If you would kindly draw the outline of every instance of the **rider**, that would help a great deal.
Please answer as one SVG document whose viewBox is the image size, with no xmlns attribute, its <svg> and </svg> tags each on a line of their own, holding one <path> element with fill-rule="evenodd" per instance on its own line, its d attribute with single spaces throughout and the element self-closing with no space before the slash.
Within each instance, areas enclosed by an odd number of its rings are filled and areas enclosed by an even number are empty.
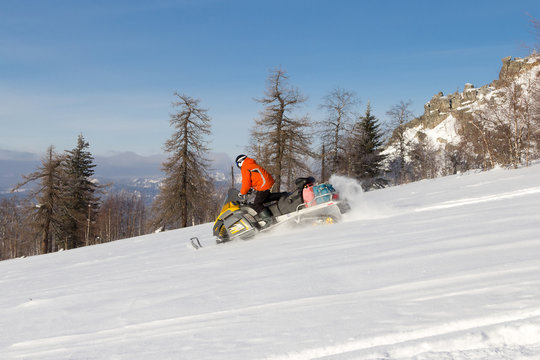
<svg viewBox="0 0 540 360">
<path fill-rule="evenodd" d="M 263 206 L 263 204 L 269 197 L 271 193 L 270 190 L 274 184 L 274 180 L 270 174 L 253 159 L 248 157 L 245 154 L 237 155 L 236 161 L 237 167 L 241 169 L 242 179 L 242 186 L 238 197 L 244 198 L 252 188 L 255 190 L 255 198 L 252 207 L 260 216 L 265 223 L 264 227 L 271 225 L 274 221 L 272 215 L 268 209 Z"/>
</svg>

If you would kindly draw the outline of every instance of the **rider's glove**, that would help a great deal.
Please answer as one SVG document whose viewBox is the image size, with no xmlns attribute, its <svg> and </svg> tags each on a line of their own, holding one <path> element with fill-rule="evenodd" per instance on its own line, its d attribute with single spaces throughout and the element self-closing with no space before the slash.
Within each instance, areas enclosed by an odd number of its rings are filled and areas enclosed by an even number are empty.
<svg viewBox="0 0 540 360">
<path fill-rule="evenodd" d="M 238 193 L 238 197 L 240 202 L 243 203 L 245 203 L 247 200 L 247 195 L 240 193 Z"/>
</svg>

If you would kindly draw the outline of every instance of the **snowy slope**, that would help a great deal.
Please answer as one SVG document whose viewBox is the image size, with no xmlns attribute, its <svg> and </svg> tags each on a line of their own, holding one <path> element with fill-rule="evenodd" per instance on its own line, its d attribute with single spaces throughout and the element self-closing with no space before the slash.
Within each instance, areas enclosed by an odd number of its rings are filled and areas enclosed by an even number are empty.
<svg viewBox="0 0 540 360">
<path fill-rule="evenodd" d="M 362 194 L 344 178 L 334 178 L 332 182 L 352 199 L 354 210 L 342 224 L 283 230 L 248 240 L 213 246 L 211 224 L 48 255 L 0 262 L 0 359 L 20 359 L 326 359 L 540 359 L 540 164 L 527 168 L 446 177 Z M 190 236 L 198 236 L 207 247 L 197 251 L 187 246 Z"/>
</svg>

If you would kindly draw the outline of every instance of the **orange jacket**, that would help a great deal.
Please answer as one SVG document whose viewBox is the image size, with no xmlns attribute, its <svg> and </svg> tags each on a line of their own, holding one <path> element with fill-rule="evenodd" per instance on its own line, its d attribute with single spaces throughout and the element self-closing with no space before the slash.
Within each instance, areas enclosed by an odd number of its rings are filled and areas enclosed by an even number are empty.
<svg viewBox="0 0 540 360">
<path fill-rule="evenodd" d="M 263 168 L 256 163 L 254 159 L 247 157 L 244 161 L 241 168 L 242 180 L 242 186 L 240 192 L 242 194 L 247 194 L 251 187 L 257 191 L 263 191 L 271 189 L 274 183 L 274 180 L 270 174 Z"/>
</svg>

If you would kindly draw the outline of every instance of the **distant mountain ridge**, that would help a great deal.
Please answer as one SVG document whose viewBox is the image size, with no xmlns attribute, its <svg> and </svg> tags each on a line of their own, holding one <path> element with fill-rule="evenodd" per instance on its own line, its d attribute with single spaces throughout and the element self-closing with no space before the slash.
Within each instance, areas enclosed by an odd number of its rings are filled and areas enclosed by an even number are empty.
<svg viewBox="0 0 540 360">
<path fill-rule="evenodd" d="M 148 204 L 159 191 L 160 182 L 164 175 L 161 169 L 162 163 L 167 159 L 165 154 L 146 156 L 139 155 L 133 152 L 116 152 L 109 155 L 99 155 L 94 157 L 95 171 L 95 178 L 102 184 L 111 184 L 108 191 L 125 191 L 139 193 Z M 41 165 L 40 155 L 26 152 L 19 152 L 0 149 L 0 197 L 11 196 L 10 189 L 23 180 L 23 176 L 36 171 Z M 218 185 L 227 183 L 230 178 L 230 168 L 233 162 L 228 155 L 223 153 L 209 153 L 210 169 L 210 175 Z"/>
</svg>

